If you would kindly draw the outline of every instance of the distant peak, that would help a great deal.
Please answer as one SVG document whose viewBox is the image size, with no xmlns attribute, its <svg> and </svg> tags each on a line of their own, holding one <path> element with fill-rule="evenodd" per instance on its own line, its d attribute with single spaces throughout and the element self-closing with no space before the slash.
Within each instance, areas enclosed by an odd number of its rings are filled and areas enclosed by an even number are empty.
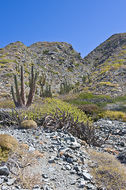
<svg viewBox="0 0 126 190">
<path fill-rule="evenodd" d="M 22 42 L 18 41 L 14 42 L 13 42 L 9 44 L 6 46 L 5 47 L 5 48 L 10 47 L 17 46 L 17 47 L 21 46 L 25 46 L 26 47 Z"/>
</svg>

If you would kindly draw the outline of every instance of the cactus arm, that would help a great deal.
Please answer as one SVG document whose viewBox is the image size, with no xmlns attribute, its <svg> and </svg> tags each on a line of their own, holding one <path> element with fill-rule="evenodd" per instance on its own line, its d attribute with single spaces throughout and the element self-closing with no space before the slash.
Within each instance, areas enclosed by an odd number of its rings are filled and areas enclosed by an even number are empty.
<svg viewBox="0 0 126 190">
<path fill-rule="evenodd" d="M 20 95 L 18 86 L 17 77 L 18 76 L 14 75 L 15 86 L 16 92 L 17 101 L 19 105 L 19 107 L 22 107 L 22 101 Z"/>
<path fill-rule="evenodd" d="M 24 79 L 23 70 L 23 66 L 21 66 L 21 96 L 22 102 L 25 106 L 25 96 L 24 93 L 25 95 L 24 88 Z"/>
<path fill-rule="evenodd" d="M 16 98 L 14 92 L 13 86 L 11 86 L 11 92 L 14 103 L 17 108 L 18 106 L 18 101 L 17 103 Z"/>
<path fill-rule="evenodd" d="M 30 89 L 27 102 L 26 105 L 28 108 L 31 104 L 35 93 L 35 87 L 37 79 L 37 73 L 36 73 L 34 78 L 33 65 L 31 71 L 31 76 Z"/>
</svg>

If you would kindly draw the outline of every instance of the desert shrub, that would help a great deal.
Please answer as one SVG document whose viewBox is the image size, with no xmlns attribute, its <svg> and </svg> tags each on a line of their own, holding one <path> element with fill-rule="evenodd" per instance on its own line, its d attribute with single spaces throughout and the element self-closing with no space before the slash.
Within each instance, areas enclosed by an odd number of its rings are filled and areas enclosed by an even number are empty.
<svg viewBox="0 0 126 190">
<path fill-rule="evenodd" d="M 126 188 L 126 170 L 125 166 L 123 166 L 119 161 L 118 162 L 114 156 L 109 154 L 110 153 L 97 152 L 94 150 L 90 150 L 92 151 L 89 151 L 91 159 L 96 163 L 96 166 L 92 167 L 91 172 L 93 176 L 95 179 L 96 183 L 100 186 L 106 187 L 105 188 L 105 189 L 110 190 L 125 190 Z"/>
<path fill-rule="evenodd" d="M 97 105 L 93 104 L 88 104 L 84 105 L 81 105 L 77 107 L 87 114 L 93 114 L 94 112 L 98 112 L 99 108 Z"/>
<path fill-rule="evenodd" d="M 34 129 L 37 128 L 37 123 L 35 121 L 31 120 L 25 120 L 21 122 L 21 126 L 20 127 L 25 129 L 29 129 L 34 128 Z"/>
<path fill-rule="evenodd" d="M 38 151 L 29 151 L 27 145 L 23 146 L 25 145 L 20 144 L 17 150 L 18 151 L 13 152 L 9 157 L 6 163 L 11 173 L 11 177 L 14 177 L 18 182 L 22 188 L 20 189 L 27 189 L 32 190 L 33 188 L 36 184 L 41 185 L 42 185 L 41 177 L 42 173 L 42 171 L 37 169 L 41 167 L 40 165 L 39 158 L 41 158 L 45 155 L 44 154 Z"/>
<path fill-rule="evenodd" d="M 6 134 L 0 134 L 0 147 L 3 149 L 13 150 L 12 151 L 18 147 L 18 143 L 16 139 L 10 135 Z"/>
<path fill-rule="evenodd" d="M 7 134 L 0 134 L 0 162 L 3 161 L 7 161 L 9 153 L 11 152 L 9 151 L 13 152 L 12 151 L 16 150 L 17 146 L 18 148 L 18 143 L 16 139 L 13 137 Z"/>
<path fill-rule="evenodd" d="M 79 122 L 77 117 L 76 121 L 73 116 L 69 113 L 64 111 L 61 111 L 58 107 L 54 115 L 50 114 L 51 115 L 46 116 L 43 124 L 44 127 L 51 130 L 52 131 L 54 131 L 58 129 L 62 129 L 63 131 L 68 132 L 77 137 L 83 140 L 88 144 L 91 145 L 100 146 L 108 139 L 100 139 L 98 135 L 97 136 L 96 128 L 92 123 L 87 121 L 88 122 Z"/>
<path fill-rule="evenodd" d="M 76 106 L 70 104 L 58 99 L 52 98 L 46 98 L 43 103 L 42 101 L 37 104 L 33 104 L 32 106 L 27 109 L 26 108 L 22 109 L 15 110 L 11 113 L 3 112 L 5 113 L 1 112 L 0 114 L 2 114 L 2 119 L 1 119 L 4 123 L 2 124 L 9 125 L 13 124 L 13 125 L 18 127 L 24 119 L 27 120 L 34 120 L 38 125 L 42 125 L 46 116 L 52 114 L 50 115 L 55 115 L 57 109 L 58 107 L 61 111 L 65 111 L 67 113 L 65 114 L 70 113 L 72 117 L 76 120 L 78 119 L 79 122 L 83 122 L 85 123 L 89 121 L 91 124 L 91 119 L 87 117 L 85 113 L 77 108 Z M 60 116 L 60 111 L 59 114 Z"/>
<path fill-rule="evenodd" d="M 6 162 L 8 158 L 9 150 L 5 149 L 2 149 L 0 146 L 0 164 L 2 161 Z"/>
<path fill-rule="evenodd" d="M 85 74 L 84 76 L 83 74 L 82 79 L 83 85 L 86 81 L 87 76 Z"/>
<path fill-rule="evenodd" d="M 46 49 L 42 51 L 44 52 L 43 53 L 44 55 L 48 55 L 49 51 L 50 50 Z"/>
<path fill-rule="evenodd" d="M 111 99 L 109 96 L 105 95 L 97 95 L 90 93 L 85 93 L 83 92 L 79 94 L 78 98 L 83 99 L 92 99 L 94 98 L 97 99 L 95 98 L 100 99 Z"/>
<path fill-rule="evenodd" d="M 67 112 L 71 114 L 74 118 L 75 121 L 78 117 L 78 121 L 80 122 L 84 122 L 85 123 L 90 120 L 89 119 L 84 112 L 80 110 L 75 106 L 58 99 L 52 98 L 46 98 L 43 103 L 38 105 L 34 104 L 28 109 L 26 111 L 24 110 L 22 114 L 22 117 L 26 117 L 28 119 L 32 119 L 38 123 L 38 125 L 40 121 L 43 121 L 43 118 L 47 115 L 51 115 L 49 114 L 55 115 L 56 111 L 57 107 L 58 108 L 62 111 L 65 111 L 67 114 Z"/>
<path fill-rule="evenodd" d="M 86 105 L 81 105 L 77 107 L 84 112 L 86 112 L 84 113 L 92 118 L 92 120 L 96 121 L 102 117 L 103 117 L 103 110 L 96 105 L 94 104 L 84 104 Z"/>
<path fill-rule="evenodd" d="M 6 110 L 0 110 L 0 122 L 2 126 L 13 126 L 11 125 L 15 126 L 20 125 L 21 119 L 20 114 L 20 110 L 17 111 L 16 109 L 9 109 L 11 110 L 6 111 L 8 110 L 4 111 Z"/>
<path fill-rule="evenodd" d="M 79 105 L 91 104 L 95 104 L 102 108 L 102 107 L 106 106 L 107 103 L 111 103 L 114 101 L 111 99 L 112 98 L 106 95 L 97 95 L 90 93 L 80 92 L 75 98 L 73 97 L 72 99 L 72 97 L 66 100 L 68 102 L 72 104 Z"/>
<path fill-rule="evenodd" d="M 12 100 L 4 100 L 0 101 L 0 108 L 15 108 L 15 106 Z"/>
<path fill-rule="evenodd" d="M 126 113 L 119 111 L 108 111 L 110 110 L 104 112 L 104 118 L 108 118 L 112 120 L 120 120 L 126 122 Z"/>
</svg>

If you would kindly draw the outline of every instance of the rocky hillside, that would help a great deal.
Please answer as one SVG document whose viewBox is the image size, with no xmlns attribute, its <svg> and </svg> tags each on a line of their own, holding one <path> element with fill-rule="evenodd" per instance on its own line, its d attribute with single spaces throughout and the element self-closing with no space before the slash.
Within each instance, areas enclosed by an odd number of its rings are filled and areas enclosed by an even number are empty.
<svg viewBox="0 0 126 190">
<path fill-rule="evenodd" d="M 85 63 L 89 66 L 90 70 L 90 83 L 89 85 L 90 89 L 96 92 L 103 94 L 110 94 L 115 96 L 118 95 L 125 94 L 126 92 L 126 33 L 121 33 L 123 34 L 117 34 L 113 35 L 107 40 L 101 44 L 84 58 L 84 63 Z"/>
<path fill-rule="evenodd" d="M 64 82 L 65 77 L 75 88 L 77 85 L 81 85 L 81 89 L 85 88 L 93 92 L 100 94 L 108 94 L 113 96 L 122 95 L 126 94 L 126 33 L 121 34 L 116 34 L 112 36 L 107 40 L 100 45 L 90 53 L 83 59 L 82 58 L 79 53 L 76 52 L 70 44 L 63 42 L 39 42 L 35 43 L 28 47 L 21 42 L 12 43 L 3 48 L 0 49 L 0 95 L 3 97 L 10 96 L 10 87 L 13 82 L 13 74 L 15 73 L 19 75 L 20 65 L 24 65 L 25 73 L 25 84 L 28 88 L 28 79 L 31 65 L 34 64 L 36 69 L 39 73 L 39 78 L 44 72 L 47 78 L 46 82 L 52 86 L 52 92 L 54 93 L 59 91 L 60 87 L 60 83 Z M 39 96 L 40 90 L 39 81 L 37 87 L 37 92 Z"/>
<path fill-rule="evenodd" d="M 5 47 L 0 49 L 0 78 L 2 79 L 0 82 L 0 94 L 4 95 L 5 96 L 10 94 L 10 87 L 13 82 L 13 75 L 14 73 L 19 74 L 20 69 L 20 65 L 24 65 L 25 73 L 25 77 L 27 80 L 25 81 L 25 85 L 28 86 L 28 78 L 30 70 L 31 65 L 34 64 L 38 72 L 40 77 L 42 73 L 45 73 L 47 78 L 47 83 L 51 85 L 52 87 L 53 92 L 59 91 L 60 85 L 60 83 L 64 81 L 65 77 L 68 81 L 74 85 L 78 82 L 82 83 L 82 78 L 84 70 L 84 62 L 79 53 L 78 53 L 74 50 L 70 44 L 62 42 L 39 42 L 35 43 L 28 47 L 23 44 L 24 43 L 19 42 L 15 42 L 10 44 Z M 39 93 L 39 84 L 37 84 L 38 90 L 38 95 Z"/>
</svg>

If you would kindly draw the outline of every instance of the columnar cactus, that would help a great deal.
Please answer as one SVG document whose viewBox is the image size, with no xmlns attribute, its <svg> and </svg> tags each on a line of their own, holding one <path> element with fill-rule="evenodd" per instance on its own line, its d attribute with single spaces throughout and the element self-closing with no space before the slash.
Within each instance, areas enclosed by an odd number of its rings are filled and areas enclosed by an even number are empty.
<svg viewBox="0 0 126 190">
<path fill-rule="evenodd" d="M 62 94 L 66 94 L 69 93 L 72 88 L 72 85 L 68 82 L 67 82 L 66 78 L 63 83 L 60 84 L 60 92 L 58 93 Z"/>
<path fill-rule="evenodd" d="M 23 67 L 22 65 L 21 68 L 21 90 L 19 91 L 18 83 L 16 74 L 15 76 L 14 74 L 14 78 L 15 88 L 16 93 L 14 93 L 14 89 L 12 85 L 11 88 L 12 97 L 16 107 L 29 107 L 31 104 L 35 93 L 35 89 L 37 78 L 37 71 L 34 75 L 34 70 L 32 65 L 31 70 L 31 75 L 29 83 L 30 90 L 29 92 L 28 99 L 26 102 L 25 97 L 24 82 Z"/>
<path fill-rule="evenodd" d="M 45 84 L 46 80 L 46 76 L 47 75 L 43 74 L 40 76 L 39 83 L 41 87 L 40 93 L 40 97 L 44 96 L 43 95 L 43 88 Z"/>
</svg>

